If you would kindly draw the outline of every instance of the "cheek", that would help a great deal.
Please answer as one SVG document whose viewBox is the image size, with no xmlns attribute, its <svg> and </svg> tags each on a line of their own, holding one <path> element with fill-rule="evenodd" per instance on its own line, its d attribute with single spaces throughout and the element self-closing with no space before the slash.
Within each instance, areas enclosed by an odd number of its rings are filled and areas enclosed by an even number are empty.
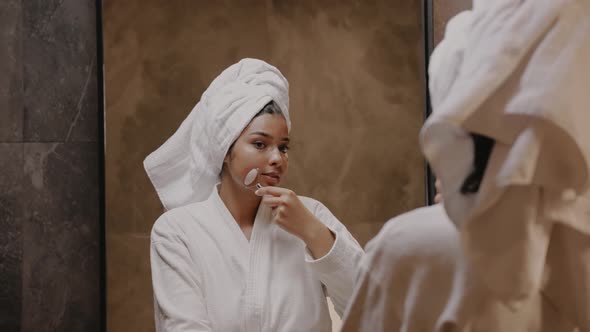
<svg viewBox="0 0 590 332">
<path fill-rule="evenodd" d="M 263 154 L 255 148 L 245 147 L 236 152 L 232 161 L 232 167 L 231 167 L 236 175 L 243 177 L 254 168 L 260 168 L 264 167 L 265 163 L 265 159 Z"/>
</svg>

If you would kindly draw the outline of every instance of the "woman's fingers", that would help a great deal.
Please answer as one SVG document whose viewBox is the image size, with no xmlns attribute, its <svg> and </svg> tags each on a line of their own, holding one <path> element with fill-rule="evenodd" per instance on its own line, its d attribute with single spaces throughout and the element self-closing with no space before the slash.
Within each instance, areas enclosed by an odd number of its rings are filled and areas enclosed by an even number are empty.
<svg viewBox="0 0 590 332">
<path fill-rule="evenodd" d="M 290 233 L 303 239 L 308 232 L 309 223 L 314 221 L 314 217 L 302 203 L 293 191 L 285 188 L 268 186 L 261 188 L 256 191 L 256 195 L 263 196 L 261 204 L 269 206 L 273 209 L 272 214 L 272 221 Z"/>
<path fill-rule="evenodd" d="M 438 204 L 439 203 L 442 201 L 442 194 L 438 193 L 437 193 L 434 198 L 434 203 Z"/>
<path fill-rule="evenodd" d="M 274 196 L 276 197 L 285 195 L 289 196 L 290 195 L 294 195 L 294 193 L 290 190 L 285 188 L 269 186 L 267 186 L 259 189 L 255 191 L 255 194 L 259 196 L 269 195 Z"/>
<path fill-rule="evenodd" d="M 284 200 L 280 197 L 270 196 L 265 196 L 262 201 L 261 203 L 265 205 L 273 207 L 276 206 L 280 205 L 283 201 Z"/>
<path fill-rule="evenodd" d="M 274 222 L 288 229 L 290 229 L 290 225 L 286 222 L 286 207 L 284 206 L 279 205 L 273 211 L 273 218 Z"/>
</svg>

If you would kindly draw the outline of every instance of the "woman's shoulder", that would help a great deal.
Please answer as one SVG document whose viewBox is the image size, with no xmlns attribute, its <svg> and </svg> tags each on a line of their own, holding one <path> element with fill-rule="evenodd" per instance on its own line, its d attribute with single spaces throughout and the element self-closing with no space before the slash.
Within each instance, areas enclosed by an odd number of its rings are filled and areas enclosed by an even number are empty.
<svg viewBox="0 0 590 332">
<path fill-rule="evenodd" d="M 297 196 L 307 209 L 308 208 L 312 212 L 325 209 L 325 210 L 329 210 L 323 203 L 316 199 L 310 197 L 299 195 Z"/>
<path fill-rule="evenodd" d="M 311 205 L 316 204 L 320 204 L 322 203 L 313 198 L 306 196 L 301 195 L 297 195 L 298 197 L 303 203 L 307 205 L 309 204 Z"/>
<path fill-rule="evenodd" d="M 401 214 L 388 220 L 382 229 L 382 232 L 388 235 L 394 234 L 400 232 L 408 232 L 416 235 L 417 236 L 425 236 L 424 229 L 431 230 L 435 229 L 439 231 L 446 230 L 454 230 L 454 226 L 447 216 L 444 208 L 442 204 L 436 204 L 429 206 L 421 207 Z"/>
<path fill-rule="evenodd" d="M 304 196 L 298 196 L 300 200 L 304 205 L 312 214 L 329 227 L 333 230 L 346 228 L 341 222 L 325 204 L 320 201 L 316 199 Z"/>
<path fill-rule="evenodd" d="M 198 224 L 198 216 L 203 214 L 201 212 L 207 209 L 206 202 L 198 202 L 174 208 L 165 212 L 159 216 L 152 227 L 151 235 L 152 241 L 155 241 L 173 236 L 181 236 L 186 233 L 186 229 L 189 224 L 192 225 Z"/>
<path fill-rule="evenodd" d="M 459 242 L 458 233 L 454 225 L 448 218 L 442 204 L 418 208 L 395 217 L 386 222 L 375 238 L 368 242 L 366 246 L 366 253 L 378 252 L 378 255 L 383 255 L 388 253 L 395 256 L 429 252 L 435 254 L 454 250 L 455 244 Z M 449 249 L 449 246 L 454 248 Z"/>
</svg>

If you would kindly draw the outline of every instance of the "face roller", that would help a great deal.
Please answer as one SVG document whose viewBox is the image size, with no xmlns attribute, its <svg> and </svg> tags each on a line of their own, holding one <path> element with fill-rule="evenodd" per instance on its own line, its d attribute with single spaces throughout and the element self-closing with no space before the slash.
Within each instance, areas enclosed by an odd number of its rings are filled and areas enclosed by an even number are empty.
<svg viewBox="0 0 590 332">
<path fill-rule="evenodd" d="M 257 178 L 258 174 L 258 169 L 256 168 L 248 172 L 244 180 L 244 185 L 249 188 L 250 187 L 253 185 Z M 256 183 L 255 187 L 258 189 L 262 188 L 262 186 L 258 183 Z"/>
</svg>

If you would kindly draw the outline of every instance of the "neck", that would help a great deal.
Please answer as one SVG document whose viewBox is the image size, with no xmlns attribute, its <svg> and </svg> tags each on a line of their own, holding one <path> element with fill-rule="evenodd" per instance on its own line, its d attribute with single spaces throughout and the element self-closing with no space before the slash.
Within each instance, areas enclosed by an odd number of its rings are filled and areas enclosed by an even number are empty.
<svg viewBox="0 0 590 332">
<path fill-rule="evenodd" d="M 228 176 L 223 176 L 219 188 L 219 196 L 233 217 L 240 226 L 244 226 L 253 225 L 255 218 L 261 199 L 261 197 L 255 195 L 253 191 L 244 187 L 239 185 Z"/>
</svg>

